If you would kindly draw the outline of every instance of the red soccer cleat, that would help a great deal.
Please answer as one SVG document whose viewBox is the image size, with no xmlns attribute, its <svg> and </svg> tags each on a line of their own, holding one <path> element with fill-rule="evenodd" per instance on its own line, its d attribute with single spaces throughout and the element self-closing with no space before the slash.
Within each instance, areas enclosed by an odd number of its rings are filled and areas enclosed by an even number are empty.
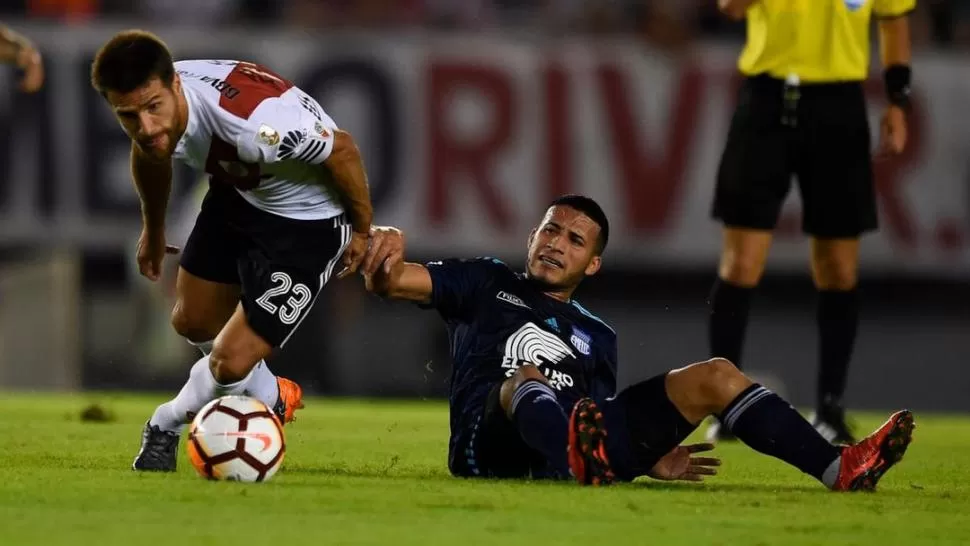
<svg viewBox="0 0 970 546">
<path fill-rule="evenodd" d="M 909 410 L 903 410 L 895 413 L 878 429 L 860 442 L 842 449 L 839 474 L 833 489 L 840 491 L 873 491 L 881 478 L 892 466 L 900 461 L 912 439 L 912 433 L 915 427 L 913 415 Z"/>
<path fill-rule="evenodd" d="M 581 485 L 607 485 L 613 482 L 614 476 L 606 453 L 605 442 L 607 434 L 604 424 L 603 415 L 594 401 L 589 398 L 583 398 L 576 403 L 571 414 L 569 425 L 568 463 L 574 476 Z"/>
</svg>

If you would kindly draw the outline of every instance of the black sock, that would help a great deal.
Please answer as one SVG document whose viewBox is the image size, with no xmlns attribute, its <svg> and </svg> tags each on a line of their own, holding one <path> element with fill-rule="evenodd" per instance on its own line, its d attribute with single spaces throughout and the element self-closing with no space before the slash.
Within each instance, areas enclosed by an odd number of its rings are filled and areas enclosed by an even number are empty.
<svg viewBox="0 0 970 546">
<path fill-rule="evenodd" d="M 845 390 L 848 368 L 855 342 L 859 319 L 858 310 L 857 293 L 855 289 L 848 291 L 819 291 L 817 306 L 817 323 L 819 339 L 819 365 L 817 391 L 818 410 L 841 407 L 841 401 Z"/>
<path fill-rule="evenodd" d="M 728 359 L 740 368 L 741 364 L 741 356 L 748 319 L 752 289 L 735 285 L 718 278 L 713 285 L 709 300 L 710 310 L 710 315 L 708 323 L 708 333 L 710 356 Z"/>
<path fill-rule="evenodd" d="M 531 380 L 520 385 L 513 395 L 512 404 L 513 421 L 526 444 L 543 455 L 547 460 L 552 473 L 563 478 L 569 477 L 569 468 L 567 455 L 568 439 L 568 417 L 558 401 L 554 392 L 548 385 L 536 380 Z"/>
<path fill-rule="evenodd" d="M 826 441 L 790 404 L 772 392 L 758 384 L 754 384 L 743 391 L 727 406 L 721 415 L 721 419 L 739 439 L 757 451 L 778 458 L 815 477 L 821 481 L 834 481 L 834 478 L 822 479 L 826 471 L 840 455 L 840 449 Z"/>
</svg>

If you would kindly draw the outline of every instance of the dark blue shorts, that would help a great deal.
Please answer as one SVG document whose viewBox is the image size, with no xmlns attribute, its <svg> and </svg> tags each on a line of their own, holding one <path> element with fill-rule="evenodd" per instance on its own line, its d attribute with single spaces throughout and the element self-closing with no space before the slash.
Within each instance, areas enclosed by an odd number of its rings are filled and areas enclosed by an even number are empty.
<svg viewBox="0 0 970 546">
<path fill-rule="evenodd" d="M 625 482 L 647 474 L 656 462 L 684 440 L 695 430 L 696 426 L 685 419 L 667 396 L 665 384 L 667 374 L 665 373 L 627 387 L 613 398 L 599 403 L 604 414 L 607 437 L 607 454 L 617 479 Z"/>
<path fill-rule="evenodd" d="M 512 478 L 549 477 L 550 470 L 543 455 L 526 445 L 514 424 L 507 418 L 500 402 L 501 382 L 489 390 L 486 396 L 481 396 L 466 405 L 457 426 L 453 428 L 449 459 L 449 468 L 452 474 L 459 477 Z"/>
<path fill-rule="evenodd" d="M 630 386 L 611 399 L 597 401 L 603 411 L 608 433 L 607 453 L 617 478 L 622 481 L 629 481 L 648 472 L 658 460 L 683 441 L 696 427 L 687 421 L 673 405 L 666 394 L 665 383 L 666 373 Z M 542 454 L 526 445 L 514 424 L 506 417 L 499 400 L 500 384 L 492 388 L 486 397 L 481 397 L 467 408 L 454 430 L 450 448 L 449 468 L 453 475 L 463 477 L 518 478 L 560 478 Z M 568 416 L 572 411 L 572 404 L 565 408 Z"/>
</svg>

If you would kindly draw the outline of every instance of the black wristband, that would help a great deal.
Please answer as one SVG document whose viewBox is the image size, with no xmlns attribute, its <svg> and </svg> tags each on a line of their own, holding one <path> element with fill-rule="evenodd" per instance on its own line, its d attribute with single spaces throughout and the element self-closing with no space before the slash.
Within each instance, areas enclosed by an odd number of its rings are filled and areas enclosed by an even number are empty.
<svg viewBox="0 0 970 546">
<path fill-rule="evenodd" d="M 910 96 L 911 77 L 912 75 L 910 66 L 895 64 L 886 68 L 884 72 L 884 81 L 889 102 L 906 110 L 909 110 L 911 105 Z"/>
</svg>

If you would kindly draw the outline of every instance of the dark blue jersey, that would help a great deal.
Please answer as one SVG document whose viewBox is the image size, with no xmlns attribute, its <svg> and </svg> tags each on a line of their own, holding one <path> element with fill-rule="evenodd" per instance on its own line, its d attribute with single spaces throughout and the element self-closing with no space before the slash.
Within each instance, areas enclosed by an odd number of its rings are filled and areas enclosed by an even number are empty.
<svg viewBox="0 0 970 546">
<path fill-rule="evenodd" d="M 487 257 L 467 260 L 450 259 L 427 264 L 433 286 L 430 307 L 436 309 L 447 323 L 453 367 L 450 390 L 452 440 L 483 407 L 488 393 L 523 364 L 535 364 L 549 380 L 567 413 L 579 397 L 590 396 L 600 401 L 616 393 L 616 333 L 604 322 L 573 301 L 566 303 L 545 295 L 522 274 L 513 271 L 500 261 Z"/>
</svg>

